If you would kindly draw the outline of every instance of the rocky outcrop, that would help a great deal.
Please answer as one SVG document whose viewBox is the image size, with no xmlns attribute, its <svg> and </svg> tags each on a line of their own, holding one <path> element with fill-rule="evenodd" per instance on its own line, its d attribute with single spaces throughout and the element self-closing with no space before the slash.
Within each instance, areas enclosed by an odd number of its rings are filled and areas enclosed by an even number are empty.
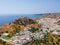
<svg viewBox="0 0 60 45">
<path fill-rule="evenodd" d="M 25 18 L 18 18 L 13 22 L 14 24 L 25 25 L 25 26 L 29 24 L 35 24 L 36 22 L 36 21 L 27 17 L 23 17 Z"/>
</svg>

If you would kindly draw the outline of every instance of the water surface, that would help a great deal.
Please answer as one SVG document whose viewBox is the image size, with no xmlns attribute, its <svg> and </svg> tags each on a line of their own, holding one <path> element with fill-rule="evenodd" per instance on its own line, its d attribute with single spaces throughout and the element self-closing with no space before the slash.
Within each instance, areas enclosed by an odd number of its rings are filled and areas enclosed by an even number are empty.
<svg viewBox="0 0 60 45">
<path fill-rule="evenodd" d="M 15 15 L 10 14 L 8 15 L 0 15 L 0 26 L 4 24 L 5 24 L 9 23 L 13 21 L 17 18 L 24 17 L 35 18 L 37 18 L 43 15 L 41 14 L 17 14 L 19 15 L 13 14 Z"/>
</svg>

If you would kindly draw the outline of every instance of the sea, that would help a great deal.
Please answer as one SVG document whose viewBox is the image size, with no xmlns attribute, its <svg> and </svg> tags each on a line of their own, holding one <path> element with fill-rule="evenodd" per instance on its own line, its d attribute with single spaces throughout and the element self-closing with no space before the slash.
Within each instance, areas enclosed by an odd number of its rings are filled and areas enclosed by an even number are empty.
<svg viewBox="0 0 60 45">
<path fill-rule="evenodd" d="M 4 15 L 0 15 L 0 26 L 5 25 L 3 24 L 8 24 L 12 22 L 17 18 L 25 17 L 34 18 L 38 18 L 42 16 L 44 14 L 7 14 L 9 15 L 6 14 Z"/>
</svg>

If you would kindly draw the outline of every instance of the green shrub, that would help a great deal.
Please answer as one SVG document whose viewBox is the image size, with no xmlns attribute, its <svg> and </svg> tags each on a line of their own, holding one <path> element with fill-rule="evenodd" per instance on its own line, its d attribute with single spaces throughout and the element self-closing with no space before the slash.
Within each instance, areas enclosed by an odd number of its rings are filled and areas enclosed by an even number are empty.
<svg viewBox="0 0 60 45">
<path fill-rule="evenodd" d="M 33 33 L 34 33 L 40 29 L 32 27 L 29 31 Z"/>
<path fill-rule="evenodd" d="M 3 38 L 3 39 L 8 40 L 12 37 L 9 35 L 4 37 Z"/>
</svg>

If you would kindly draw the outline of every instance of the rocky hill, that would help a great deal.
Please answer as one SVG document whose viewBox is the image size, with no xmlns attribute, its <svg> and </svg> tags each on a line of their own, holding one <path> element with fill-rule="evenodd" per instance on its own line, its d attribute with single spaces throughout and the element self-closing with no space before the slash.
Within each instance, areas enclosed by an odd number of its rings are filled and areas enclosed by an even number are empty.
<svg viewBox="0 0 60 45">
<path fill-rule="evenodd" d="M 9 34 L 13 32 L 16 28 L 19 28 L 20 30 L 24 30 L 24 28 L 31 27 L 40 27 L 39 23 L 38 25 L 36 21 L 36 20 L 26 17 L 22 17 L 24 18 L 19 18 L 15 19 L 12 23 L 8 24 L 3 24 L 5 25 L 0 26 L 0 34 L 5 33 L 9 33 Z"/>
<path fill-rule="evenodd" d="M 18 18 L 13 22 L 14 24 L 25 25 L 25 26 L 29 24 L 35 24 L 36 22 L 36 21 L 27 17 L 23 17 L 25 18 Z"/>
<path fill-rule="evenodd" d="M 59 39 L 60 35 L 60 14 L 58 13 L 48 13 L 50 14 L 45 14 L 40 18 L 34 18 L 32 19 L 28 17 L 19 18 L 15 19 L 12 23 L 2 25 L 1 27 L 0 25 L 0 35 L 3 39 L 7 40 L 5 39 L 10 39 L 8 41 L 12 43 L 14 45 L 19 45 L 17 44 L 21 45 L 60 45 L 60 37 Z M 9 35 L 6 36 L 7 33 Z M 5 35 L 3 35 L 4 33 Z M 53 40 L 52 41 L 52 39 L 53 39 Z M 56 41 L 56 39 L 57 39 L 57 40 Z M 25 44 L 25 43 L 26 43 L 27 44 Z"/>
<path fill-rule="evenodd" d="M 46 13 L 48 14 L 43 14 L 43 16 L 41 17 L 46 18 L 60 18 L 60 13 Z"/>
</svg>

